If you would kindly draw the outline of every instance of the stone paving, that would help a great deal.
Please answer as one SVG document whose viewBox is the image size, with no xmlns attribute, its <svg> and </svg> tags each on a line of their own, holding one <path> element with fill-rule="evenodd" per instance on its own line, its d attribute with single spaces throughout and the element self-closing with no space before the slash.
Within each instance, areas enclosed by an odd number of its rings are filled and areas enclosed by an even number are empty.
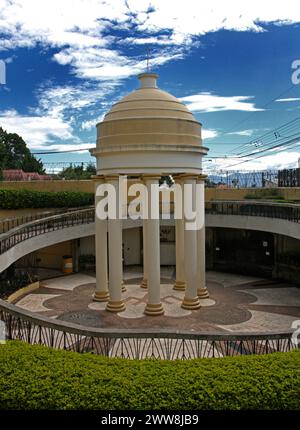
<svg viewBox="0 0 300 430">
<path fill-rule="evenodd" d="M 95 278 L 93 274 L 87 273 L 81 273 L 58 277 L 43 281 L 41 288 L 24 296 L 15 303 L 20 307 L 42 315 L 91 327 L 114 328 L 152 328 L 158 330 L 162 328 L 172 328 L 177 330 L 219 332 L 223 331 L 235 332 L 240 331 L 247 332 L 251 331 L 258 332 L 289 330 L 294 320 L 300 319 L 300 288 L 295 285 L 254 277 L 233 274 L 214 272 L 207 272 L 207 285 L 211 298 L 201 300 L 201 308 L 196 311 L 183 310 L 180 306 L 183 296 L 182 292 L 173 290 L 174 276 L 174 267 L 161 268 L 161 296 L 166 315 L 151 317 L 143 314 L 147 298 L 147 290 L 140 288 L 142 277 L 142 270 L 139 266 L 126 269 L 124 276 L 127 291 L 122 294 L 126 305 L 126 311 L 116 314 L 105 311 L 106 303 L 96 302 L 91 299 L 95 288 Z"/>
</svg>

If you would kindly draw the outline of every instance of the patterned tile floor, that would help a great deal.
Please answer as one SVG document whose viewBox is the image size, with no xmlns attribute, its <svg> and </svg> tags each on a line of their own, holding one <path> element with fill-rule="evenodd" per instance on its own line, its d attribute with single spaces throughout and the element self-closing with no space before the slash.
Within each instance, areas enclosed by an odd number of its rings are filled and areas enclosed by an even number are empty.
<svg viewBox="0 0 300 430">
<path fill-rule="evenodd" d="M 169 328 L 192 331 L 248 331 L 261 332 L 290 329 L 293 321 L 300 318 L 300 288 L 294 285 L 276 282 L 260 278 L 216 272 L 207 272 L 207 286 L 210 293 L 210 298 L 201 300 L 201 308 L 196 311 L 183 310 L 180 306 L 184 293 L 173 290 L 174 274 L 174 267 L 162 268 L 161 279 L 161 295 L 166 315 L 154 317 L 145 316 L 143 312 L 147 299 L 147 290 L 141 289 L 142 269 L 138 267 L 132 267 L 125 270 L 124 277 L 127 290 L 123 295 L 126 305 L 126 310 L 118 314 L 113 314 L 105 311 L 105 303 L 95 302 L 91 299 L 95 288 L 95 278 L 93 274 L 81 273 L 44 280 L 40 289 L 21 298 L 16 303 L 19 307 L 50 317 L 91 327 L 138 328 L 151 328 L 156 329 Z"/>
</svg>

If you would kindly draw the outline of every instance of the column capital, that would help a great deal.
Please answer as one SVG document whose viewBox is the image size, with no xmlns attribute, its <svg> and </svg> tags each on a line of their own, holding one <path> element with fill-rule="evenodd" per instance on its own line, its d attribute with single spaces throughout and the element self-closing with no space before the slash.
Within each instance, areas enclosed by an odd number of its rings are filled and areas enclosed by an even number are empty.
<svg viewBox="0 0 300 430">
<path fill-rule="evenodd" d="M 108 175 L 104 177 L 105 181 L 107 182 L 114 181 L 118 181 L 120 176 L 121 175 L 115 174 L 111 174 L 113 175 Z"/>
<path fill-rule="evenodd" d="M 197 180 L 199 176 L 200 175 L 189 173 L 184 174 L 180 175 L 180 179 L 183 180 Z"/>
<path fill-rule="evenodd" d="M 207 179 L 208 175 L 204 174 L 200 174 L 199 176 L 198 174 L 197 181 L 205 181 L 203 180 Z"/>
<path fill-rule="evenodd" d="M 182 182 L 184 178 L 183 179 L 182 175 L 175 175 L 177 176 L 172 176 L 175 183 L 180 183 Z"/>
<path fill-rule="evenodd" d="M 143 174 L 142 176 L 141 174 L 141 179 L 144 181 L 153 180 L 157 180 L 158 182 L 161 177 L 161 175 L 153 174 Z"/>
</svg>

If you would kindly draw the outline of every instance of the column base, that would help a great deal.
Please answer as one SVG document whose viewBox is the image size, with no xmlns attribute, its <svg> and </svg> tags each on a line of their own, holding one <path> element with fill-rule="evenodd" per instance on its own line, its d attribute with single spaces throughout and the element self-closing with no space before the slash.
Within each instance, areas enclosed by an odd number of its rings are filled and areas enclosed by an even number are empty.
<svg viewBox="0 0 300 430">
<path fill-rule="evenodd" d="M 117 301 L 113 301 L 109 300 L 107 304 L 106 309 L 107 311 L 116 313 L 124 311 L 126 308 L 125 304 L 123 300 Z"/>
<path fill-rule="evenodd" d="M 147 304 L 144 311 L 145 314 L 151 316 L 155 316 L 162 315 L 164 314 L 164 310 L 162 304 L 163 303 L 155 304 L 151 304 L 147 303 Z"/>
<path fill-rule="evenodd" d="M 94 301 L 100 302 L 104 302 L 109 300 L 109 292 L 107 291 L 95 291 L 93 298 Z"/>
<path fill-rule="evenodd" d="M 126 286 L 125 285 L 123 280 L 121 286 L 121 291 L 124 292 L 128 291 L 127 290 Z"/>
<path fill-rule="evenodd" d="M 143 279 L 141 284 L 140 287 L 141 288 L 147 289 L 148 287 L 148 283 L 147 279 Z"/>
<path fill-rule="evenodd" d="M 197 294 L 199 298 L 200 299 L 204 299 L 209 298 L 209 293 L 206 287 L 204 288 L 200 288 L 197 290 Z"/>
<path fill-rule="evenodd" d="M 184 297 L 184 299 L 181 305 L 182 308 L 184 309 L 191 310 L 195 310 L 200 308 L 201 307 L 200 302 L 198 296 L 194 298 L 192 298 Z"/>
<path fill-rule="evenodd" d="M 177 281 L 177 279 L 173 287 L 173 290 L 184 291 L 186 288 L 186 282 L 182 281 Z"/>
</svg>

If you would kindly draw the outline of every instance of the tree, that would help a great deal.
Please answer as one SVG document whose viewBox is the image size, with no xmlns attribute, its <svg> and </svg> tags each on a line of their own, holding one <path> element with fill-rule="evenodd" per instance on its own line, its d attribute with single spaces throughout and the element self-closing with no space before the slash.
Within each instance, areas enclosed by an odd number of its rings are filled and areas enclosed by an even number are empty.
<svg viewBox="0 0 300 430">
<path fill-rule="evenodd" d="M 37 160 L 31 153 L 22 137 L 15 133 L 8 133 L 0 126 L 0 172 L 4 169 L 21 169 L 26 172 L 37 172 L 43 174 L 45 171 L 41 160 Z"/>
<path fill-rule="evenodd" d="M 71 180 L 77 180 L 90 179 L 92 175 L 96 175 L 96 168 L 93 163 L 89 163 L 85 169 L 83 163 L 79 166 L 74 166 L 71 164 L 66 168 L 65 168 L 58 174 L 58 178 L 62 179 Z"/>
</svg>

